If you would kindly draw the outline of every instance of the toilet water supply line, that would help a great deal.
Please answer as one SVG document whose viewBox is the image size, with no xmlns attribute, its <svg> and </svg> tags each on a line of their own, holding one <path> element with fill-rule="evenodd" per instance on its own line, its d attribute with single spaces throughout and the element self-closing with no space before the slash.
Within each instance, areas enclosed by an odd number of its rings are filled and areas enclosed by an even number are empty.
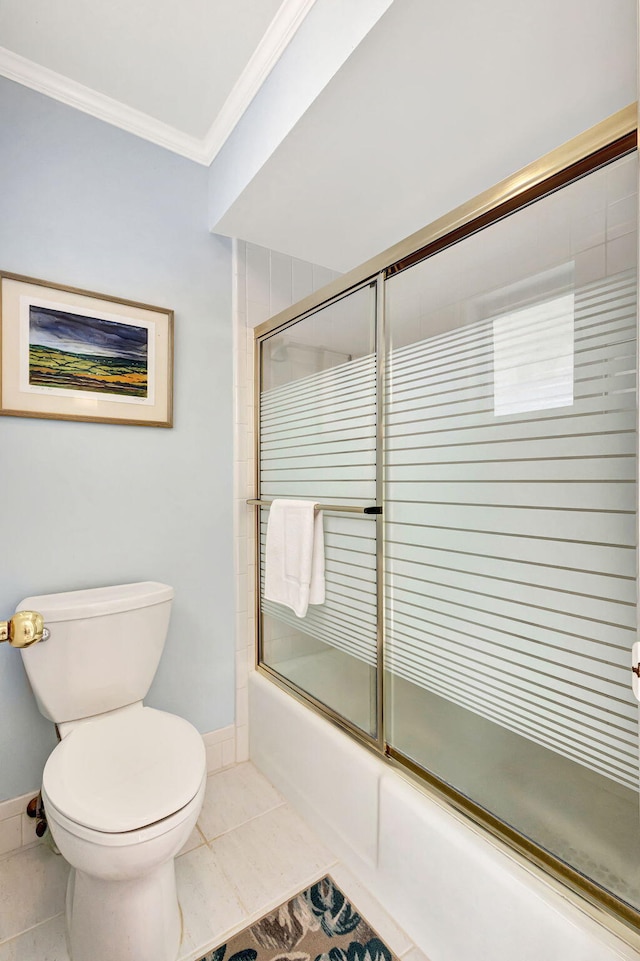
<svg viewBox="0 0 640 961">
<path fill-rule="evenodd" d="M 17 648 L 26 648 L 42 640 L 47 640 L 50 634 L 49 630 L 44 625 L 44 619 L 42 615 L 33 611 L 19 611 L 6 621 L 0 621 L 0 642 L 8 641 L 13 646 Z"/>
</svg>

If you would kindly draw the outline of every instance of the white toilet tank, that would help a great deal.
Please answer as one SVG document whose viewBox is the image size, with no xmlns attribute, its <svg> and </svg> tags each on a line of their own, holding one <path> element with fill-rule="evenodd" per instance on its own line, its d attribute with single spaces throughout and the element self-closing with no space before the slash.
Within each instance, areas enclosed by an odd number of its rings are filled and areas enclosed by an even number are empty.
<svg viewBox="0 0 640 961">
<path fill-rule="evenodd" d="M 109 587 L 29 597 L 18 605 L 17 610 L 35 610 L 42 614 L 50 634 L 49 638 L 21 651 L 24 665 L 42 715 L 57 723 L 89 717 L 140 701 L 146 696 L 158 666 L 168 629 L 173 591 L 172 587 L 156 582 L 143 582 Z"/>
</svg>

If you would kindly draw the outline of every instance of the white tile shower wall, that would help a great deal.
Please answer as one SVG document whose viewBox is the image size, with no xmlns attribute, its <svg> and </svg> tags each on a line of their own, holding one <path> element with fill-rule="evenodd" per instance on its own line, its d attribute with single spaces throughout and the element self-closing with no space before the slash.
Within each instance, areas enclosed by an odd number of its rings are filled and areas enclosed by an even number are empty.
<svg viewBox="0 0 640 961">
<path fill-rule="evenodd" d="M 432 961 L 460 961 L 464 958 L 496 961 L 558 959 L 569 961 L 638 961 L 640 954 L 578 909 L 540 874 L 518 862 L 502 848 L 447 807 L 420 789 L 258 674 L 250 677 L 251 760 L 315 830 Z"/>
<path fill-rule="evenodd" d="M 256 625 L 255 612 L 255 578 L 256 574 L 255 509 L 246 505 L 246 499 L 255 495 L 254 366 L 254 329 L 266 320 L 337 278 L 337 272 L 240 240 L 233 240 L 234 404 L 234 498 L 234 569 L 236 573 L 236 761 L 247 761 L 249 752 L 247 679 L 254 666 Z"/>
</svg>

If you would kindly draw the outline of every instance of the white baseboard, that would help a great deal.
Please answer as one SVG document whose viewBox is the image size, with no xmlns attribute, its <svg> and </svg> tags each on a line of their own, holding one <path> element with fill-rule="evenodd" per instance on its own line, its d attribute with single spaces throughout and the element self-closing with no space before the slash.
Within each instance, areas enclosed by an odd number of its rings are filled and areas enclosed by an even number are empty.
<svg viewBox="0 0 640 961">
<path fill-rule="evenodd" d="M 20 796 L 0 802 L 0 856 L 6 856 L 23 847 L 40 842 L 35 833 L 36 821 L 30 818 L 26 814 L 27 803 L 38 794 L 39 789 L 35 787 L 32 791 Z"/>
<path fill-rule="evenodd" d="M 236 763 L 236 728 L 233 724 L 202 735 L 205 746 L 207 758 L 207 773 L 210 774 Z"/>
</svg>

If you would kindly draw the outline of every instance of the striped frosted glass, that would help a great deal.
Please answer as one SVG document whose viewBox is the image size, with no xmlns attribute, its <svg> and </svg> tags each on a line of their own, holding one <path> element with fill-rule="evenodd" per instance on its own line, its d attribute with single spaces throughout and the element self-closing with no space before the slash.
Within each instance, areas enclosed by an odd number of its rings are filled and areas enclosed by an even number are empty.
<svg viewBox="0 0 640 961">
<path fill-rule="evenodd" d="M 636 635 L 636 271 L 628 271 L 582 285 L 535 308 L 495 315 L 392 350 L 389 360 L 385 468 L 386 557 L 388 610 L 385 643 L 387 670 L 624 785 L 638 789 L 637 706 L 630 692 L 630 651 Z"/>
<path fill-rule="evenodd" d="M 376 424 L 376 357 L 368 355 L 261 393 L 261 451 L 260 466 L 261 496 L 267 500 L 279 497 L 309 499 L 319 503 L 359 506 L 375 504 Z M 369 516 L 324 512 L 326 603 L 310 607 L 303 621 L 281 605 L 262 599 L 263 612 L 298 630 L 375 667 L 376 659 L 376 575 L 375 520 Z M 268 509 L 261 510 L 261 570 L 264 574 L 264 554 Z"/>
<path fill-rule="evenodd" d="M 375 358 L 370 355 L 261 393 L 261 449 L 260 472 L 262 498 L 296 497 L 340 504 L 362 505 L 375 503 L 375 460 L 376 426 Z"/>
</svg>

